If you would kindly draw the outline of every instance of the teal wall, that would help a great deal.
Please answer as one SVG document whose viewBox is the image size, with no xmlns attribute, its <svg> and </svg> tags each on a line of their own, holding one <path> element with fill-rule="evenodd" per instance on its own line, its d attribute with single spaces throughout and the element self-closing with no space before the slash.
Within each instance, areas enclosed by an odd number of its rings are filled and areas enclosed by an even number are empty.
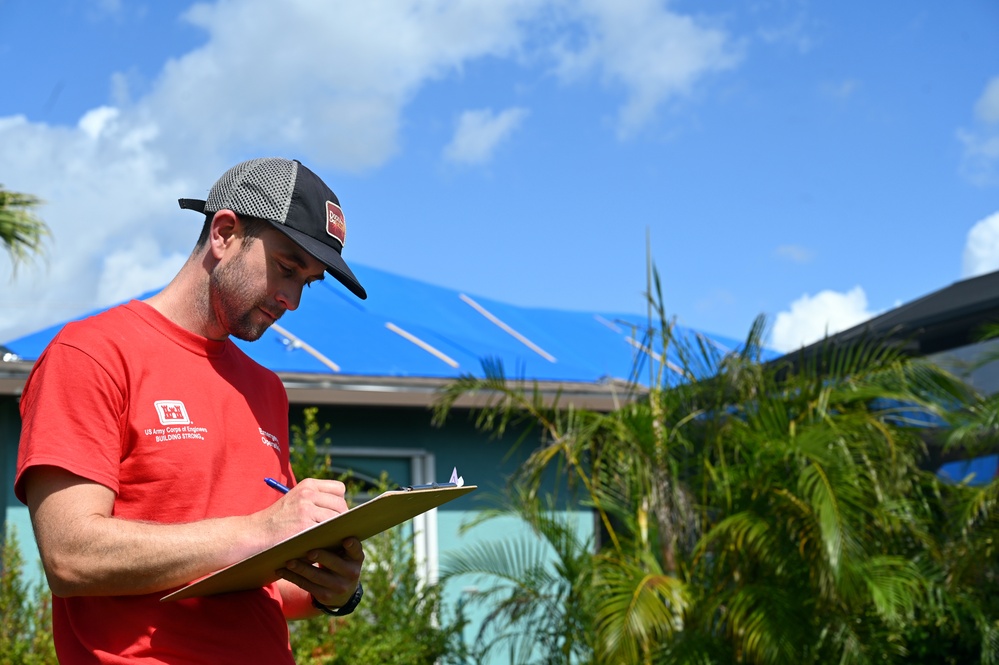
<svg viewBox="0 0 999 665">
<path fill-rule="evenodd" d="M 13 498 L 13 463 L 10 458 L 16 456 L 17 447 L 15 431 L 15 425 L 17 421 L 11 411 L 12 404 L 16 409 L 16 402 L 11 398 L 4 396 L 0 396 L 0 496 L 2 500 L 0 514 L 0 533 L 5 533 L 6 517 L 7 508 Z"/>
<path fill-rule="evenodd" d="M 531 541 L 535 538 L 522 522 L 511 516 L 496 517 L 463 531 L 461 527 L 477 516 L 476 511 L 452 511 L 441 514 L 438 527 L 441 567 L 445 570 L 453 556 L 469 552 L 471 548 L 499 545 L 516 546 L 523 540 Z M 494 586 L 494 581 L 487 578 L 471 576 L 461 576 L 447 580 L 444 585 L 443 600 L 450 617 L 460 606 L 462 615 L 468 622 L 462 634 L 467 645 L 477 644 L 480 630 L 489 612 L 489 608 L 476 597 Z M 588 511 L 569 511 L 563 514 L 576 531 L 582 543 L 592 538 L 594 522 L 593 512 Z M 492 665 L 510 663 L 509 648 L 496 647 L 486 662 Z M 554 552 L 548 549 L 547 562 L 555 562 Z M 532 662 L 541 662 L 540 657 Z M 490 633 L 489 639 L 496 637 Z"/>
<path fill-rule="evenodd" d="M 439 511 L 474 510 L 497 505 L 496 496 L 502 492 L 510 477 L 538 443 L 538 434 L 531 432 L 517 445 L 524 432 L 511 428 L 503 438 L 497 438 L 477 430 L 467 410 L 455 410 L 442 428 L 431 425 L 431 411 L 427 408 L 401 408 L 338 406 L 323 406 L 318 409 L 317 420 L 320 425 L 328 424 L 330 428 L 327 436 L 333 449 L 332 462 L 337 466 L 336 448 L 422 449 L 434 453 L 436 465 L 435 481 L 447 481 L 455 466 L 466 483 L 479 486 L 477 492 L 444 505 Z M 362 469 L 366 473 L 377 477 L 382 468 L 389 472 L 391 481 L 401 484 L 408 483 L 408 474 L 398 478 L 392 474 L 397 467 L 379 467 L 377 460 L 372 460 L 373 465 Z M 292 424 L 301 423 L 304 405 L 292 405 L 290 417 Z M 550 481 L 546 487 L 552 491 L 556 485 Z M 572 507 L 563 500 L 560 508 Z M 567 493 L 561 491 L 557 494 L 564 499 Z"/>
<path fill-rule="evenodd" d="M 425 408 L 400 408 L 337 406 L 319 407 L 316 418 L 320 425 L 328 424 L 330 429 L 327 435 L 333 450 L 333 463 L 337 465 L 336 449 L 343 448 L 421 449 L 434 454 L 436 465 L 434 481 L 446 482 L 455 466 L 466 483 L 478 485 L 479 491 L 443 506 L 440 510 L 470 510 L 484 501 L 486 495 L 501 489 L 524 455 L 515 455 L 504 461 L 512 441 L 511 437 L 496 441 L 475 429 L 466 412 L 454 412 L 444 428 L 431 425 L 431 412 Z M 408 468 L 399 465 L 378 467 L 381 461 L 371 460 L 374 465 L 361 469 L 376 478 L 382 469 L 389 472 L 390 480 L 401 485 L 409 483 Z M 290 416 L 292 423 L 300 423 L 304 407 L 293 404 Z"/>
<path fill-rule="evenodd" d="M 42 578 L 37 547 L 35 543 L 27 508 L 14 497 L 13 486 L 17 457 L 17 446 L 20 434 L 20 418 L 17 398 L 12 396 L 0 396 L 0 496 L 3 500 L 0 516 L 3 522 L 0 526 L 0 532 L 4 537 L 13 530 L 19 542 L 23 560 L 27 563 L 22 573 L 26 582 L 33 584 L 39 582 Z"/>
</svg>

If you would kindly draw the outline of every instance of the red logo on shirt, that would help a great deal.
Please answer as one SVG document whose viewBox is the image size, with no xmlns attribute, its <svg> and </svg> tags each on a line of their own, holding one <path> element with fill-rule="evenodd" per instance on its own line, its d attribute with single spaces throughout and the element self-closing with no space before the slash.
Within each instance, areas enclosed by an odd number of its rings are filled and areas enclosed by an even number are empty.
<svg viewBox="0 0 999 665">
<path fill-rule="evenodd" d="M 346 233 L 345 220 L 342 210 L 339 205 L 331 201 L 326 201 L 327 215 L 327 223 L 326 230 L 329 235 L 340 241 L 341 247 L 345 246 L 345 235 Z"/>
<path fill-rule="evenodd" d="M 161 425 L 167 425 L 190 424 L 190 419 L 185 406 L 182 401 L 176 400 L 162 400 L 154 402 Z"/>
</svg>

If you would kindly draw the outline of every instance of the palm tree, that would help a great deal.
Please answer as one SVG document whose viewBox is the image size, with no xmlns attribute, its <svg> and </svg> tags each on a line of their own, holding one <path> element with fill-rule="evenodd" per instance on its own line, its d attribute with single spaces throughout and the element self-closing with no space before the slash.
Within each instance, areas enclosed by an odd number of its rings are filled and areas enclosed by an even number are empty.
<svg viewBox="0 0 999 665">
<path fill-rule="evenodd" d="M 34 209 L 41 205 L 42 201 L 33 195 L 9 191 L 0 186 L 0 241 L 9 253 L 14 267 L 40 251 L 43 239 L 50 233 L 46 224 L 34 213 Z"/>
<path fill-rule="evenodd" d="M 869 341 L 847 349 L 828 349 L 815 364 L 796 367 L 767 366 L 753 383 L 754 393 L 725 404 L 725 416 L 712 418 L 712 436 L 706 440 L 694 432 L 706 458 L 702 466 L 708 473 L 696 479 L 704 491 L 705 528 L 691 563 L 692 586 L 700 595 L 694 604 L 693 625 L 720 627 L 740 661 L 766 663 L 836 662 L 894 662 L 906 657 L 905 629 L 934 584 L 929 574 L 937 548 L 928 530 L 937 479 L 918 468 L 924 445 L 913 423 L 921 413 L 941 414 L 941 405 L 963 398 L 962 385 L 930 364 L 901 356 L 898 352 Z"/>
<path fill-rule="evenodd" d="M 655 305 L 659 320 L 642 341 L 664 360 L 639 398 L 606 415 L 544 406 L 538 397 L 505 380 L 498 365 L 486 366 L 486 378 L 465 377 L 452 384 L 439 401 L 437 419 L 443 418 L 459 396 L 470 391 L 495 396 L 478 417 L 479 426 L 501 432 L 515 424 L 534 424 L 543 432 L 539 443 L 511 483 L 517 494 L 543 501 L 543 479 L 554 471 L 596 511 L 600 525 L 600 547 L 592 554 L 587 575 L 591 588 L 574 596 L 588 602 L 593 662 L 674 663 L 827 663 L 917 662 L 913 645 L 932 643 L 944 626 L 960 623 L 959 634 L 979 640 L 965 654 L 984 663 L 997 662 L 995 649 L 999 628 L 989 619 L 995 582 L 989 575 L 994 555 L 996 491 L 968 495 L 921 468 L 928 420 L 944 418 L 954 406 L 973 402 L 973 394 L 962 382 L 926 360 L 910 358 L 873 340 L 786 362 L 762 362 L 765 319 L 757 320 L 739 351 L 725 356 L 696 336 L 682 336 L 664 314 L 657 278 Z M 976 529 L 976 539 L 955 540 L 949 528 L 961 513 Z M 502 561 L 480 562 L 479 571 L 503 569 Z M 968 585 L 990 583 L 977 593 Z"/>
</svg>

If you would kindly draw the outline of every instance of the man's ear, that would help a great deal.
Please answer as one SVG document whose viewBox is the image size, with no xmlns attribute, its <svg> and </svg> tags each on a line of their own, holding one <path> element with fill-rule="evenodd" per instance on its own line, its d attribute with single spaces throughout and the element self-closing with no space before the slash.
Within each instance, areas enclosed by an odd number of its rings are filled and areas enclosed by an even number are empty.
<svg viewBox="0 0 999 665">
<path fill-rule="evenodd" d="M 223 209 L 216 212 L 211 223 L 208 242 L 210 252 L 217 260 L 221 259 L 225 252 L 234 242 L 237 229 L 240 225 L 240 221 L 236 213 L 228 209 Z"/>
</svg>

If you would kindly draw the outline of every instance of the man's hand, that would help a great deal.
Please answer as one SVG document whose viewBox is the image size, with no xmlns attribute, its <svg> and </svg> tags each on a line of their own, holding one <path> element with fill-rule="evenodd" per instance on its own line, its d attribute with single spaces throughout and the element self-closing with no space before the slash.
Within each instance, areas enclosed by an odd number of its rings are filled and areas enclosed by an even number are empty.
<svg viewBox="0 0 999 665">
<path fill-rule="evenodd" d="M 285 567 L 278 571 L 281 577 L 295 587 L 283 589 L 288 617 L 296 617 L 315 613 L 308 596 L 314 596 L 319 603 L 331 607 L 341 607 L 349 601 L 357 588 L 364 556 L 362 545 L 356 538 L 347 538 L 338 548 L 311 550 L 304 558 L 288 561 Z M 346 511 L 348 507 L 344 498 L 345 486 L 341 481 L 310 479 L 303 480 L 260 515 L 264 518 L 269 541 L 277 542 Z"/>
<path fill-rule="evenodd" d="M 356 538 L 348 538 L 343 541 L 340 548 L 313 550 L 307 553 L 306 558 L 288 561 L 286 567 L 278 571 L 281 577 L 314 596 L 318 602 L 329 607 L 338 608 L 343 606 L 351 599 L 358 585 L 364 556 L 362 545 Z"/>
<path fill-rule="evenodd" d="M 272 505 L 258 514 L 263 523 L 262 532 L 265 536 L 264 548 L 349 510 L 344 498 L 345 484 L 339 481 L 308 478 L 303 480 Z"/>
</svg>

